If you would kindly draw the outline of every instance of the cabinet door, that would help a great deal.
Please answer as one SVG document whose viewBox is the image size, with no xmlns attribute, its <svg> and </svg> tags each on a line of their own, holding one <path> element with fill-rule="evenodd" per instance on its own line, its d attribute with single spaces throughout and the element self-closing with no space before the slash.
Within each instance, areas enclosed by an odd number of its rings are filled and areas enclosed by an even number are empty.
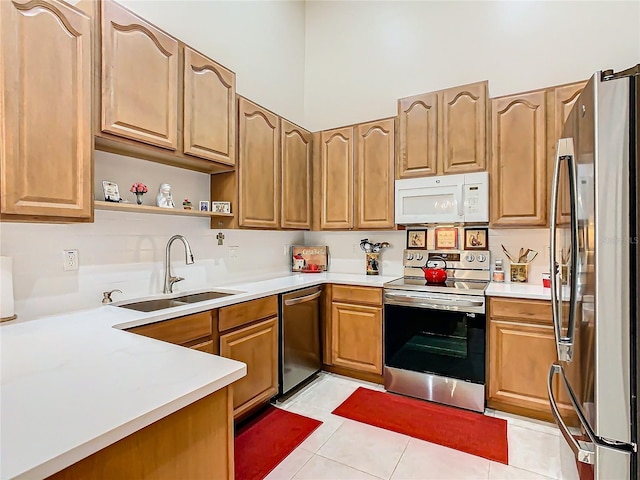
<svg viewBox="0 0 640 480">
<path fill-rule="evenodd" d="M 173 150 L 177 149 L 178 79 L 178 41 L 136 16 L 114 1 L 102 1 L 102 130 L 109 133 Z"/>
<path fill-rule="evenodd" d="M 282 174 L 281 219 L 281 227 L 295 229 L 311 229 L 311 155 L 312 151 L 311 144 L 311 133 L 282 118 L 281 123 Z"/>
<path fill-rule="evenodd" d="M 486 135 L 487 111 L 487 81 L 448 89 L 441 92 L 442 100 L 442 122 L 440 122 L 440 138 L 442 142 L 442 174 L 454 174 L 481 171 L 486 169 L 487 144 Z"/>
<path fill-rule="evenodd" d="M 332 306 L 332 364 L 364 372 L 382 374 L 382 309 L 378 307 L 361 306 L 334 302 Z"/>
<path fill-rule="evenodd" d="M 359 229 L 378 228 L 392 228 L 394 224 L 394 172 L 395 150 L 395 119 L 392 118 L 356 125 L 356 157 L 354 174 L 355 178 L 356 198 L 355 228 Z"/>
<path fill-rule="evenodd" d="M 550 367 L 557 357 L 553 326 L 519 323 L 516 318 L 509 321 L 502 321 L 491 319 L 489 335 L 489 366 L 488 397 L 489 405 L 495 408 L 513 407 L 537 412 L 541 418 L 550 418 L 551 414 L 547 389 L 547 379 Z M 569 418 L 572 412 L 567 396 L 561 393 L 559 407 L 565 418 Z M 553 391 L 560 392 L 557 378 Z"/>
<path fill-rule="evenodd" d="M 398 141 L 399 149 L 397 159 L 396 178 L 407 178 L 433 175 L 437 174 L 437 163 L 438 99 L 437 93 L 428 93 L 398 100 L 399 137 Z"/>
<path fill-rule="evenodd" d="M 348 229 L 353 227 L 353 128 L 349 127 L 321 132 L 321 202 L 320 225 L 321 229 Z"/>
<path fill-rule="evenodd" d="M 548 219 L 546 137 L 546 91 L 536 91 L 529 93 L 499 98 L 492 100 L 492 135 L 491 222 L 493 227 L 512 226 L 545 226 Z"/>
<path fill-rule="evenodd" d="M 238 416 L 258 404 L 268 400 L 278 392 L 278 337 L 277 316 L 270 319 L 248 327 L 220 336 L 220 356 L 244 362 L 247 366 L 247 375 L 233 384 L 233 400 L 234 416 Z"/>
<path fill-rule="evenodd" d="M 89 219 L 92 215 L 92 157 L 93 135 L 91 127 L 91 58 L 92 48 L 90 19 L 68 4 L 54 0 L 35 2 L 16 0 L 0 2 L 0 120 L 0 129 L 3 133 L 0 149 L 1 214 Z"/>
<path fill-rule="evenodd" d="M 235 165 L 235 136 L 236 114 L 235 87 L 235 74 L 213 61 L 185 46 L 184 53 L 184 153 L 231 165 Z"/>
<path fill-rule="evenodd" d="M 576 102 L 586 83 L 587 82 L 578 82 L 553 89 L 553 112 L 549 114 L 554 116 L 549 120 L 549 160 L 550 178 L 553 173 L 555 165 L 555 157 L 558 140 L 562 137 L 562 131 L 564 123 Z M 570 202 L 569 185 L 567 177 L 568 173 L 564 167 L 560 172 L 558 212 L 558 223 L 563 224 L 570 222 Z M 574 145 L 578 144 L 577 139 L 574 138 Z"/>
<path fill-rule="evenodd" d="M 277 229 L 279 224 L 280 197 L 279 188 L 280 165 L 279 146 L 280 138 L 278 117 L 274 114 L 243 98 L 239 98 L 239 223 L 241 227 L 252 227 Z"/>
</svg>

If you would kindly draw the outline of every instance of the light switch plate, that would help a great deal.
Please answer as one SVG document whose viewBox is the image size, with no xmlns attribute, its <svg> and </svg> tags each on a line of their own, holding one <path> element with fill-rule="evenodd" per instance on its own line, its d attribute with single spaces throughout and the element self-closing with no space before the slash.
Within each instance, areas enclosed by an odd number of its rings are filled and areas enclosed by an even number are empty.
<svg viewBox="0 0 640 480">
<path fill-rule="evenodd" d="M 229 258 L 232 259 L 236 259 L 238 258 L 238 254 L 239 248 L 238 246 L 230 246 L 229 249 Z"/>
</svg>

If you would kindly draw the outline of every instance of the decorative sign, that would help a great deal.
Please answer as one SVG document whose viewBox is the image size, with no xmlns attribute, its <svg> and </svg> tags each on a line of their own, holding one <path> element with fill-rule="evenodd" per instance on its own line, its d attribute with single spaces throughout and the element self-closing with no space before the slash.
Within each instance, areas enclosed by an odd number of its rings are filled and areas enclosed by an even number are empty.
<svg viewBox="0 0 640 480">
<path fill-rule="evenodd" d="M 211 211 L 217 213 L 231 213 L 231 206 L 230 202 L 215 201 L 211 201 Z"/>
<path fill-rule="evenodd" d="M 121 202 L 121 198 L 119 193 L 119 189 L 117 184 L 113 182 L 107 181 L 103 181 L 102 183 L 105 201 L 110 202 Z"/>
<path fill-rule="evenodd" d="M 326 271 L 328 266 L 328 246 L 292 246 L 291 250 L 292 260 L 292 271 L 295 272 L 314 273 Z"/>
<path fill-rule="evenodd" d="M 422 229 L 420 230 L 407 230 L 407 249 L 425 249 L 427 245 L 427 229 Z"/>
<path fill-rule="evenodd" d="M 464 230 L 464 249 L 467 250 L 488 250 L 488 228 L 469 228 Z"/>
<path fill-rule="evenodd" d="M 446 228 L 435 228 L 435 249 L 458 249 L 458 229 L 454 227 L 448 227 Z"/>
</svg>

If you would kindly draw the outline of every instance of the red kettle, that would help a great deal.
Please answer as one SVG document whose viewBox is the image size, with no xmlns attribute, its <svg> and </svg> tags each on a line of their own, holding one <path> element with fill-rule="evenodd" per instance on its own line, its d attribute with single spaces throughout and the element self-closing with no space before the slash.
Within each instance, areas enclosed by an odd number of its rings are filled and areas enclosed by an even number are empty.
<svg viewBox="0 0 640 480">
<path fill-rule="evenodd" d="M 443 257 L 436 256 L 432 256 L 426 263 L 426 267 L 421 267 L 425 275 L 426 283 L 442 284 L 446 282 L 447 278 L 446 268 L 447 268 L 446 262 Z M 438 261 L 442 262 L 443 266 L 430 266 L 430 263 L 434 261 Z"/>
</svg>

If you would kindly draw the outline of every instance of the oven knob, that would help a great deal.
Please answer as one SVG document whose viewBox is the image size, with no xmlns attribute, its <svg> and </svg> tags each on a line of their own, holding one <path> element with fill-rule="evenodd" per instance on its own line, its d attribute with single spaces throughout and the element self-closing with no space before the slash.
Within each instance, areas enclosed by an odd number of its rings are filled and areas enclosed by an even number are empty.
<svg viewBox="0 0 640 480">
<path fill-rule="evenodd" d="M 414 257 L 413 253 L 407 253 L 406 258 L 408 260 L 413 260 Z"/>
<path fill-rule="evenodd" d="M 424 258 L 422 254 L 418 253 L 417 253 L 415 258 L 417 258 L 415 259 L 419 261 L 422 260 Z"/>
<path fill-rule="evenodd" d="M 487 259 L 487 256 L 483 254 L 479 254 L 477 257 L 478 262 L 484 263 Z"/>
<path fill-rule="evenodd" d="M 475 259 L 474 255 L 472 254 L 467 254 L 467 256 L 465 258 L 466 261 L 469 262 L 473 262 Z"/>
</svg>

